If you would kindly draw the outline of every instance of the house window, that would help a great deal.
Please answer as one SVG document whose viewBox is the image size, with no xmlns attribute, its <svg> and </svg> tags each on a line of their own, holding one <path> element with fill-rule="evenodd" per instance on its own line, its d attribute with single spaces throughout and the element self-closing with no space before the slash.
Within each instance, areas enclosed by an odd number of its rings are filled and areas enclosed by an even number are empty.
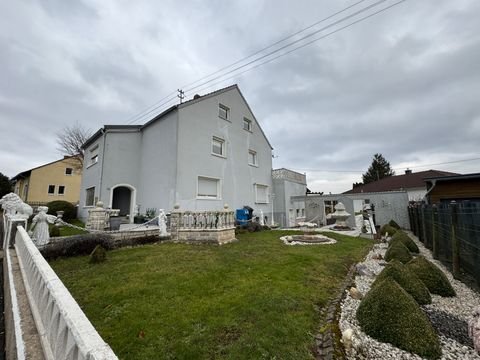
<svg viewBox="0 0 480 360">
<path fill-rule="evenodd" d="M 55 185 L 49 185 L 48 188 L 48 195 L 54 195 L 55 193 Z"/>
<path fill-rule="evenodd" d="M 197 196 L 198 198 L 213 199 L 220 199 L 220 179 L 198 176 L 198 185 Z"/>
<path fill-rule="evenodd" d="M 213 137 L 212 142 L 212 154 L 214 154 L 220 156 L 225 157 L 225 141 L 222 139 L 215 137 Z"/>
<path fill-rule="evenodd" d="M 300 209 L 296 209 L 296 217 L 299 218 L 300 216 Z"/>
<path fill-rule="evenodd" d="M 64 195 L 65 193 L 65 186 L 60 185 L 58 188 L 58 195 Z"/>
<path fill-rule="evenodd" d="M 94 146 L 89 152 L 89 162 L 88 166 L 91 166 L 97 163 L 98 161 L 98 145 Z"/>
<path fill-rule="evenodd" d="M 66 168 L 65 171 L 65 175 L 72 175 L 73 173 L 73 168 Z"/>
<path fill-rule="evenodd" d="M 246 118 L 243 118 L 243 129 L 251 132 L 252 130 L 252 121 Z"/>
<path fill-rule="evenodd" d="M 249 150 L 248 159 L 248 164 L 251 165 L 256 166 L 258 165 L 257 160 L 257 153 L 255 151 L 251 150 Z"/>
<path fill-rule="evenodd" d="M 85 206 L 94 206 L 94 199 L 95 191 L 95 187 L 91 187 L 86 189 L 86 197 Z"/>
<path fill-rule="evenodd" d="M 266 185 L 259 184 L 255 184 L 255 202 L 258 203 L 268 203 L 268 186 Z"/>
<path fill-rule="evenodd" d="M 230 110 L 228 107 L 222 104 L 219 104 L 219 117 L 225 120 L 229 120 Z"/>
<path fill-rule="evenodd" d="M 23 188 L 23 198 L 26 199 L 28 191 L 28 184 L 25 184 Z"/>
</svg>

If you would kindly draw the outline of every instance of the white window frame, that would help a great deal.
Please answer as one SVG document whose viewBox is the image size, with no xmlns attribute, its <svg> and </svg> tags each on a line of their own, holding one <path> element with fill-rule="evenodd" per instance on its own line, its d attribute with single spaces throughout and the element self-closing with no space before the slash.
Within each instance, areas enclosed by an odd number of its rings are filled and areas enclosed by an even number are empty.
<svg viewBox="0 0 480 360">
<path fill-rule="evenodd" d="M 72 176 L 73 174 L 73 168 L 67 167 L 65 169 L 65 175 L 68 176 Z M 70 169 L 71 172 L 69 173 L 66 172 Z"/>
<path fill-rule="evenodd" d="M 95 206 L 95 187 L 90 187 L 85 189 L 86 194 L 85 192 L 85 207 L 91 207 Z M 88 204 L 88 194 L 89 190 L 92 190 L 93 192 L 92 200 L 92 204 Z"/>
<path fill-rule="evenodd" d="M 47 190 L 47 194 L 50 196 L 56 195 L 55 194 L 56 185 L 52 184 L 49 184 Z M 53 186 L 53 192 L 50 192 L 50 187 Z"/>
<path fill-rule="evenodd" d="M 264 184 L 255 183 L 254 185 L 255 193 L 255 203 L 260 204 L 268 204 L 269 202 L 269 186 Z M 260 188 L 265 188 L 265 201 L 262 200 L 264 199 L 259 199 L 258 194 L 258 189 Z"/>
<path fill-rule="evenodd" d="M 243 119 L 243 129 L 249 132 L 252 132 L 252 120 L 249 119 L 245 117 Z"/>
<path fill-rule="evenodd" d="M 99 146 L 98 144 L 95 146 L 90 150 L 89 151 L 89 155 L 88 160 L 89 162 L 87 168 L 92 166 L 98 163 L 98 150 Z"/>
<path fill-rule="evenodd" d="M 222 119 L 229 121 L 230 119 L 230 108 L 225 105 L 224 105 L 221 103 L 219 103 L 218 112 L 218 116 Z"/>
<path fill-rule="evenodd" d="M 214 136 L 213 135 L 212 140 L 211 153 L 212 155 L 224 158 L 226 158 L 226 153 L 225 140 L 221 138 Z M 216 143 L 220 144 L 221 152 L 221 154 L 214 152 L 214 144 Z"/>
<path fill-rule="evenodd" d="M 208 200 L 220 200 L 222 199 L 221 195 L 222 191 L 222 183 L 220 178 L 219 178 L 208 176 L 199 175 L 198 177 L 197 175 L 197 182 L 196 197 L 197 199 Z M 200 179 L 215 181 L 216 181 L 217 193 L 215 197 L 207 195 L 199 195 L 199 185 Z"/>
<path fill-rule="evenodd" d="M 252 166 L 258 167 L 258 156 L 256 151 L 249 149 L 248 154 L 248 163 L 251 167 Z M 253 162 L 250 161 L 250 159 L 252 155 Z"/>
<path fill-rule="evenodd" d="M 66 186 L 64 185 L 60 185 L 58 186 L 57 195 L 61 196 L 64 196 L 65 194 Z M 60 188 L 63 187 L 63 193 L 60 193 Z"/>
</svg>

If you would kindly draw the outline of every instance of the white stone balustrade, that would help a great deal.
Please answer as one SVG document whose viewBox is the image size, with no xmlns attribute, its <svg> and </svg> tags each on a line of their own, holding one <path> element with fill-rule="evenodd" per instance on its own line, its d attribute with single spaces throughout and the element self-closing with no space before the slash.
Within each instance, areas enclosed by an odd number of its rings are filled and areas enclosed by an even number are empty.
<svg viewBox="0 0 480 360">
<path fill-rule="evenodd" d="M 109 346 L 102 339 L 56 274 L 40 253 L 23 227 L 18 226 L 15 241 L 15 248 L 19 262 L 22 275 L 33 316 L 40 336 L 44 353 L 46 359 L 100 360 L 118 359 Z"/>
<path fill-rule="evenodd" d="M 213 211 L 198 211 L 180 210 L 177 205 L 171 214 L 170 221 L 170 232 L 173 240 L 183 242 L 215 242 L 221 244 L 230 242 L 235 240 L 235 220 L 234 211 L 230 210 L 226 204 L 223 210 Z"/>
</svg>

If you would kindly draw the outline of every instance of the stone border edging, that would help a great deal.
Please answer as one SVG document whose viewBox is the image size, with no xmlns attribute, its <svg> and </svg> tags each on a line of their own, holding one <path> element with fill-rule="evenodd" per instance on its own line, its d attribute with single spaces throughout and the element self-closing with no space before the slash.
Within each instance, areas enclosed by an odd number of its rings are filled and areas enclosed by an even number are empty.
<svg viewBox="0 0 480 360">
<path fill-rule="evenodd" d="M 333 327 L 338 325 L 340 306 L 343 299 L 346 294 L 346 290 L 353 284 L 356 270 L 356 263 L 350 267 L 350 269 L 333 299 L 329 301 L 326 307 L 323 311 L 325 314 L 326 321 L 324 326 L 326 331 L 320 332 L 315 336 L 315 359 L 320 360 L 331 360 L 335 359 L 335 349 L 344 354 L 343 345 L 340 349 L 337 343 L 338 340 Z"/>
</svg>

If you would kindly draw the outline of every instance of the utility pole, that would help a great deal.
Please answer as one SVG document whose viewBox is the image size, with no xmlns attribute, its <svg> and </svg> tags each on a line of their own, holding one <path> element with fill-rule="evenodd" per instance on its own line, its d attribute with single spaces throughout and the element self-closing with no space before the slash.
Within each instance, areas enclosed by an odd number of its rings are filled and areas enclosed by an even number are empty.
<svg viewBox="0 0 480 360">
<path fill-rule="evenodd" d="M 177 89 L 177 92 L 180 94 L 177 94 L 177 96 L 180 100 L 180 104 L 182 103 L 184 98 L 185 98 L 185 94 L 183 90 L 181 89 Z"/>
</svg>

